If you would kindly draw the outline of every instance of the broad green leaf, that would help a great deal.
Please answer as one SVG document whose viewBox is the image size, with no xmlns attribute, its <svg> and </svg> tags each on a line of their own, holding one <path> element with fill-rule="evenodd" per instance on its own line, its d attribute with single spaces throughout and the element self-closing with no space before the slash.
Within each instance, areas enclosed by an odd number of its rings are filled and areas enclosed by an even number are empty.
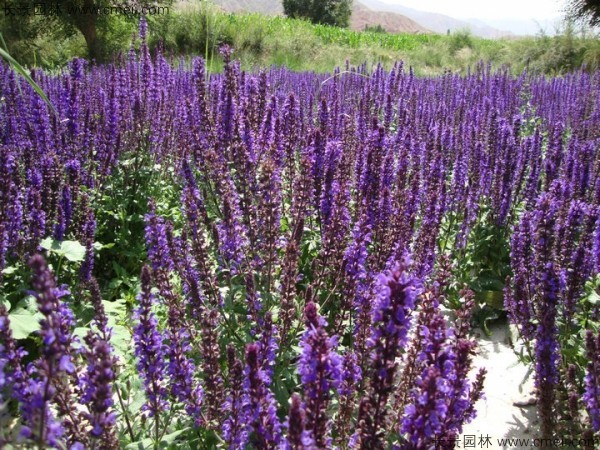
<svg viewBox="0 0 600 450">
<path fill-rule="evenodd" d="M 185 429 L 178 430 L 165 436 L 161 439 L 160 444 L 161 447 L 165 447 L 170 445 L 174 443 L 177 439 L 177 438 L 188 430 L 188 428 L 183 428 Z"/>
<path fill-rule="evenodd" d="M 600 303 L 600 296 L 596 291 L 592 291 L 586 298 L 587 302 L 588 302 L 593 305 L 599 305 Z"/>
<path fill-rule="evenodd" d="M 9 315 L 10 326 L 14 339 L 25 339 L 32 333 L 39 330 L 40 326 L 39 321 L 44 317 L 41 313 L 28 310 L 24 308 L 19 308 L 10 312 Z"/>
<path fill-rule="evenodd" d="M 47 250 L 51 251 L 59 248 L 60 244 L 60 241 L 53 240 L 53 239 L 49 237 L 44 239 L 40 242 L 40 247 L 41 247 Z"/>
<path fill-rule="evenodd" d="M 125 327 L 121 325 L 110 325 L 111 331 L 111 337 L 110 342 L 117 354 L 122 357 L 125 358 L 126 355 L 131 352 L 132 348 L 131 341 L 131 334 L 129 330 Z"/>
<path fill-rule="evenodd" d="M 115 243 L 103 244 L 99 242 L 94 242 L 92 245 L 95 251 L 100 251 L 104 249 L 109 249 L 114 247 L 115 245 Z"/>
<path fill-rule="evenodd" d="M 124 299 L 119 299 L 114 301 L 109 301 L 103 300 L 102 302 L 106 313 L 109 317 L 109 321 L 111 315 L 113 318 L 122 318 L 126 312 L 126 305 Z"/>
<path fill-rule="evenodd" d="M 111 328 L 111 344 L 119 356 L 124 357 L 131 351 L 131 334 L 129 329 L 119 323 L 124 317 L 126 313 L 126 306 L 124 298 L 112 302 L 106 301 L 102 301 L 108 320 L 108 327 Z"/>
<path fill-rule="evenodd" d="M 504 310 L 503 291 L 494 291 L 488 290 L 476 294 L 475 298 L 481 303 L 481 302 L 485 303 L 491 307 L 498 310 Z"/>
<path fill-rule="evenodd" d="M 148 450 L 153 448 L 154 447 L 153 443 L 153 439 L 147 438 L 140 441 L 134 442 L 129 444 L 124 448 L 127 450 Z"/>
<path fill-rule="evenodd" d="M 86 251 L 85 247 L 77 241 L 60 241 L 49 238 L 47 238 L 41 241 L 40 246 L 50 252 L 60 256 L 63 256 L 70 261 L 75 262 L 80 262 L 84 260 Z"/>
<path fill-rule="evenodd" d="M 63 251 L 65 257 L 69 260 L 74 262 L 83 261 L 85 257 L 85 253 L 86 251 L 83 245 L 76 241 L 63 241 L 61 247 L 61 251 Z"/>
<path fill-rule="evenodd" d="M 186 429 L 179 430 L 167 435 L 163 436 L 159 444 L 159 448 L 167 448 L 175 442 L 179 436 L 186 432 L 189 428 L 184 428 Z M 153 440 L 147 437 L 146 439 L 128 444 L 125 448 L 127 450 L 145 450 L 153 448 Z"/>
<path fill-rule="evenodd" d="M 73 329 L 73 335 L 82 339 L 85 337 L 90 329 L 89 327 L 77 327 Z"/>
<path fill-rule="evenodd" d="M 17 267 L 13 266 L 11 266 L 4 268 L 2 271 L 3 274 L 8 275 L 15 273 L 17 271 Z"/>
</svg>

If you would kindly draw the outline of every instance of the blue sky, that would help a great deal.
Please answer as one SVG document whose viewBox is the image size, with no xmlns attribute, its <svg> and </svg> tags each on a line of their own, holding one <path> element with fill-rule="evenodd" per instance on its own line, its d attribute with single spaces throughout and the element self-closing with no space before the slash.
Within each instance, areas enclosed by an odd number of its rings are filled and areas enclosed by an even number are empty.
<svg viewBox="0 0 600 450">
<path fill-rule="evenodd" d="M 565 1 L 561 0 L 504 0 L 500 1 L 482 0 L 380 0 L 390 4 L 398 4 L 423 11 L 435 12 L 461 19 L 470 18 L 475 18 L 483 20 L 490 19 L 508 19 L 545 21 L 561 16 Z"/>
</svg>

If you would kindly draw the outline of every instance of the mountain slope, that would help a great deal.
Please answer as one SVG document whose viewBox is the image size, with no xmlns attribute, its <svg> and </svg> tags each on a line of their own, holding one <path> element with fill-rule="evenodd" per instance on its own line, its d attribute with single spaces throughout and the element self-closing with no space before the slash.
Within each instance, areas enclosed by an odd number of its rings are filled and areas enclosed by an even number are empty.
<svg viewBox="0 0 600 450">
<path fill-rule="evenodd" d="M 431 31 L 404 15 L 391 12 L 379 11 L 374 10 L 359 2 L 354 1 L 351 19 L 351 28 L 357 30 L 362 30 L 367 26 L 381 25 L 387 32 L 394 33 L 431 33 Z"/>
<path fill-rule="evenodd" d="M 363 30 L 367 24 L 371 26 L 380 25 L 388 32 L 395 33 L 425 33 L 432 32 L 404 15 L 389 11 L 385 12 L 371 9 L 362 3 L 355 0 L 353 6 L 350 28 L 356 30 Z M 212 0 L 216 5 L 229 12 L 256 12 L 269 15 L 278 15 L 283 14 L 283 9 L 281 0 Z"/>
<path fill-rule="evenodd" d="M 365 5 L 373 10 L 391 12 L 397 13 L 408 17 L 419 24 L 432 30 L 438 33 L 446 33 L 448 30 L 453 31 L 469 28 L 474 35 L 487 38 L 495 38 L 513 35 L 510 32 L 501 30 L 479 23 L 474 23 L 457 19 L 441 14 L 422 11 L 395 4 L 391 4 L 385 3 L 379 0 L 361 0 Z"/>
</svg>

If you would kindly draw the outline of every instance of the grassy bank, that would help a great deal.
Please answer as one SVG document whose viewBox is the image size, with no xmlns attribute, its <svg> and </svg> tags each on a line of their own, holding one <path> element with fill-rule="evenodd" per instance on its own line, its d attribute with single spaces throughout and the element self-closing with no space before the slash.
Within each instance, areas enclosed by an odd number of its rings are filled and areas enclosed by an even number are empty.
<svg viewBox="0 0 600 450">
<path fill-rule="evenodd" d="M 226 14 L 208 5 L 170 11 L 168 15 L 149 17 L 150 43 L 154 50 L 161 46 L 165 53 L 176 56 L 207 55 L 212 59 L 213 70 L 218 70 L 221 64 L 216 51 L 221 44 L 229 44 L 235 49 L 234 57 L 240 60 L 244 69 L 251 69 L 273 65 L 285 65 L 294 70 L 328 71 L 348 61 L 352 64 L 381 63 L 388 67 L 400 58 L 413 67 L 418 75 L 436 74 L 446 70 L 464 72 L 481 60 L 491 63 L 495 66 L 509 65 L 514 72 L 520 72 L 526 67 L 533 71 L 554 75 L 578 68 L 583 64 L 592 69 L 600 65 L 600 43 L 597 36 L 576 31 L 573 27 L 565 26 L 560 35 L 493 40 L 474 37 L 467 32 L 458 32 L 448 35 L 434 35 L 394 34 L 375 32 L 360 32 L 309 23 L 305 21 L 257 14 Z M 76 34 L 59 40 L 55 35 L 46 34 L 32 40 L 13 38 L 9 43 L 9 50 L 27 64 L 48 68 L 61 68 L 71 57 L 87 55 L 83 38 Z M 112 54 L 125 53 L 136 30 L 134 22 L 116 21 L 104 36 Z"/>
</svg>

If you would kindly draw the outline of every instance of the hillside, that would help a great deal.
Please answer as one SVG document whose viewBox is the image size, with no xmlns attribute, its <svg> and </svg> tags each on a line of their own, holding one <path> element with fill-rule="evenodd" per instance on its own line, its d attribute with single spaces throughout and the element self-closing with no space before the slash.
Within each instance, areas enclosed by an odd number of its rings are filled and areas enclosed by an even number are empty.
<svg viewBox="0 0 600 450">
<path fill-rule="evenodd" d="M 387 32 L 396 33 L 426 33 L 432 31 L 404 15 L 390 11 L 382 11 L 371 8 L 360 2 L 354 1 L 352 14 L 350 28 L 354 30 L 364 30 L 365 26 L 370 26 L 381 25 Z M 230 12 L 256 12 L 269 15 L 278 15 L 283 14 L 283 10 L 281 0 L 214 0 L 214 3 L 225 11 Z"/>
<path fill-rule="evenodd" d="M 443 14 L 429 12 L 418 10 L 395 4 L 390 4 L 377 0 L 363 0 L 363 3 L 368 7 L 373 10 L 389 13 L 396 13 L 402 15 L 435 32 L 444 34 L 449 30 L 452 32 L 468 28 L 476 36 L 487 38 L 497 38 L 513 35 L 508 31 L 496 29 L 481 22 L 467 21 L 460 20 Z"/>
<path fill-rule="evenodd" d="M 431 33 L 431 31 L 413 20 L 404 15 L 392 12 L 374 10 L 359 2 L 354 2 L 351 20 L 351 28 L 355 30 L 364 30 L 366 26 L 381 25 L 387 32 L 394 33 Z"/>
<path fill-rule="evenodd" d="M 213 0 L 213 3 L 228 12 L 256 12 L 269 15 L 276 15 L 283 14 L 282 0 Z"/>
</svg>

